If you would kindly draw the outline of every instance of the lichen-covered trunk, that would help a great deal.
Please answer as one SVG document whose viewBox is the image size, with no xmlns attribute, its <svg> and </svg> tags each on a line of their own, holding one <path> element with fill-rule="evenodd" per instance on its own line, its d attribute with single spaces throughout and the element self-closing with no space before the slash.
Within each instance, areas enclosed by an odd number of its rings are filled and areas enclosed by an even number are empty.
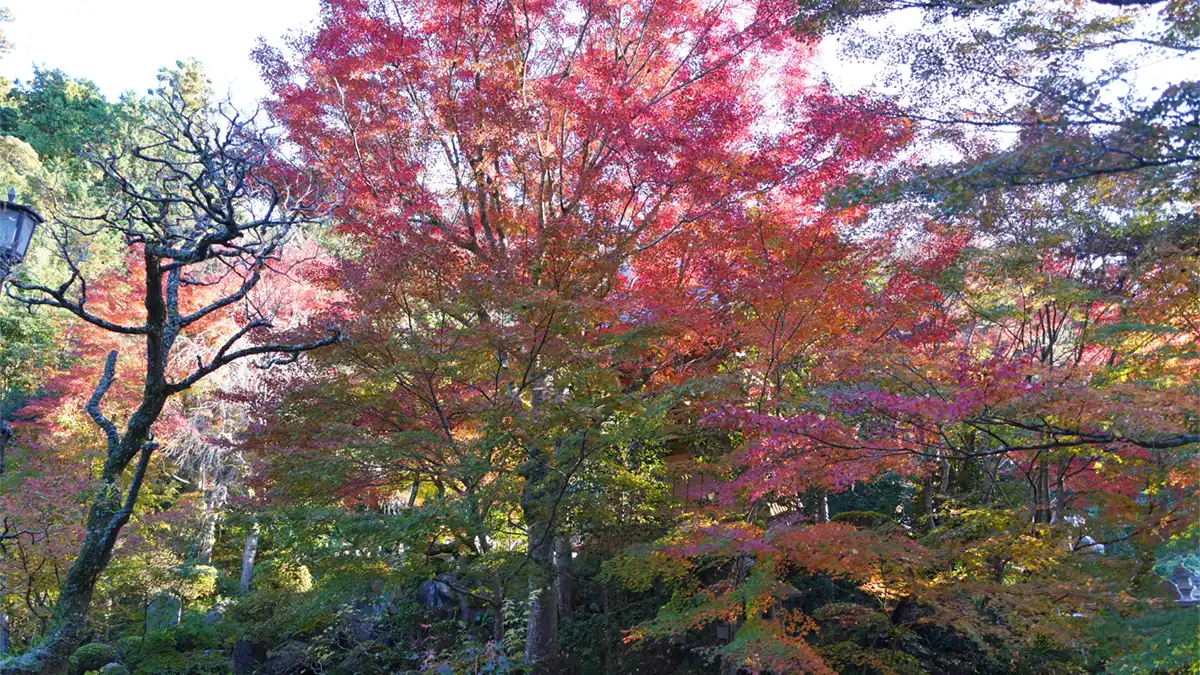
<svg viewBox="0 0 1200 675">
<path fill-rule="evenodd" d="M 257 522 L 252 522 L 249 527 L 245 542 L 242 559 L 241 574 L 239 589 L 240 593 L 245 595 L 249 590 L 254 570 L 255 558 L 258 544 L 260 528 Z"/>
<path fill-rule="evenodd" d="M 925 527 L 927 532 L 933 531 L 936 527 L 934 496 L 933 477 L 932 470 L 923 477 L 922 484 L 924 511 L 924 515 L 926 519 Z"/>
<path fill-rule="evenodd" d="M 197 548 L 197 562 L 206 565 L 211 564 L 216 538 L 217 512 L 211 505 L 206 505 L 200 520 L 200 537 Z"/>
<path fill-rule="evenodd" d="M 65 672 L 69 656 L 82 642 L 85 635 L 88 613 L 97 581 L 109 562 L 121 529 L 128 520 L 129 514 L 122 504 L 120 492 L 115 485 L 102 483 L 99 493 L 94 499 L 88 516 L 85 540 L 76 559 L 68 571 L 61 586 L 49 629 L 40 642 L 28 652 L 0 666 L 0 673 L 5 675 L 28 674 L 56 674 Z M 130 488 L 136 491 L 140 485 Z"/>
<path fill-rule="evenodd" d="M 573 611 L 574 587 L 572 572 L 572 549 L 570 537 L 561 534 L 555 537 L 555 582 L 557 611 L 558 617 L 569 617 Z"/>
<path fill-rule="evenodd" d="M 493 640 L 498 644 L 502 643 L 505 635 L 505 617 L 504 612 L 505 598 L 504 585 L 498 578 L 492 583 L 494 584 L 492 592 L 493 600 L 493 611 L 492 615 L 493 621 Z"/>
<path fill-rule="evenodd" d="M 546 542 L 535 546 L 531 544 L 529 553 L 536 568 L 530 579 L 530 601 L 525 659 L 535 673 L 544 671 L 539 665 L 549 662 L 557 655 L 558 647 L 557 625 L 558 621 L 554 576 L 550 571 L 553 561 L 553 550 L 552 537 L 546 537 Z"/>
</svg>

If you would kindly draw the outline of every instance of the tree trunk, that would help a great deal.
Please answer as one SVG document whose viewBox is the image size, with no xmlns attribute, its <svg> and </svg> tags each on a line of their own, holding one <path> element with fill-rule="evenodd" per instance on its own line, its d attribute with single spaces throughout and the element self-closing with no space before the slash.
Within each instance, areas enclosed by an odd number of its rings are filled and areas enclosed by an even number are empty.
<svg viewBox="0 0 1200 675">
<path fill-rule="evenodd" d="M 205 507 L 201 515 L 200 528 L 200 538 L 197 550 L 197 562 L 206 565 L 211 564 L 216 538 L 217 513 L 206 501 Z"/>
<path fill-rule="evenodd" d="M 503 584 L 497 580 L 494 587 L 492 595 L 494 600 L 493 605 L 494 612 L 493 617 L 493 639 L 497 644 L 501 644 L 505 635 L 505 623 L 504 610 L 505 600 Z"/>
<path fill-rule="evenodd" d="M 1069 457 L 1059 461 L 1056 468 L 1055 485 L 1053 495 L 1048 495 L 1050 498 L 1050 524 L 1057 523 L 1063 511 L 1066 507 L 1065 477 L 1070 464 L 1071 459 Z"/>
<path fill-rule="evenodd" d="M 547 542 L 530 550 L 530 554 L 538 570 L 531 576 L 530 583 L 531 590 L 525 658 L 535 673 L 546 672 L 538 666 L 549 661 L 557 654 L 558 645 L 557 626 L 557 604 L 552 574 L 547 574 L 547 569 L 552 565 L 553 551 L 552 543 Z"/>
<path fill-rule="evenodd" d="M 529 554 L 533 568 L 530 580 L 530 602 L 525 657 L 528 664 L 538 673 L 538 662 L 543 662 L 555 656 L 558 648 L 557 627 L 557 602 L 553 572 L 554 562 L 554 538 L 549 519 L 537 518 L 529 521 Z"/>
<path fill-rule="evenodd" d="M 924 476 L 922 486 L 925 516 L 927 520 L 926 527 L 927 531 L 933 531 L 936 527 L 936 523 L 934 509 L 933 476 L 932 470 Z"/>
<path fill-rule="evenodd" d="M 528 539 L 527 550 L 533 571 L 530 577 L 530 601 L 525 652 L 526 662 L 534 674 L 546 671 L 546 665 L 552 662 L 558 651 L 558 623 L 554 565 L 555 523 L 555 503 L 558 497 L 550 469 L 551 455 L 543 443 L 533 443 L 526 449 L 527 459 L 518 470 L 524 481 L 521 502 Z M 548 384 L 543 381 L 533 387 L 531 405 L 536 410 L 548 399 Z"/>
<path fill-rule="evenodd" d="M 984 488 L 982 500 L 985 504 L 990 504 L 995 496 L 998 485 L 998 473 L 1001 460 L 999 456 L 983 458 L 982 465 L 984 484 Z M 989 447 L 985 444 L 984 451 Z"/>
<path fill-rule="evenodd" d="M 7 613 L 7 608 L 2 597 L 0 597 L 0 657 L 7 656 L 9 649 L 9 621 Z"/>
<path fill-rule="evenodd" d="M 242 595 L 249 591 L 252 578 L 260 530 L 257 521 L 251 523 L 246 537 L 242 559 L 241 574 L 239 590 Z"/>
<path fill-rule="evenodd" d="M 530 601 L 525 658 L 534 672 L 540 672 L 537 665 L 555 656 L 557 652 L 557 602 L 554 579 L 554 538 L 551 501 L 553 497 L 547 457 L 543 449 L 531 448 L 529 452 L 530 458 L 521 466 L 521 474 L 526 479 L 522 495 L 522 505 L 528 532 L 528 553 L 533 570 L 530 579 Z"/>
<path fill-rule="evenodd" d="M 1047 463 L 1043 461 L 1036 470 L 1034 490 L 1035 511 L 1034 518 L 1035 523 L 1050 523 L 1050 493 L 1049 472 Z"/>
<path fill-rule="evenodd" d="M 125 465 L 110 452 L 98 491 L 92 502 L 87 521 L 85 539 L 78 556 L 68 570 L 61 586 L 49 628 L 37 645 L 20 657 L 0 666 L 0 675 L 64 672 L 69 656 L 81 643 L 85 635 L 88 614 L 97 580 L 110 561 L 121 530 L 131 516 L 152 452 L 158 445 L 144 442 L 150 425 L 141 426 L 139 415 L 147 415 L 145 403 L 131 421 L 131 428 L 121 445 L 121 449 L 141 447 L 141 453 L 125 500 L 116 482 Z M 155 420 L 161 408 L 160 403 L 152 416 Z M 109 361 L 115 361 L 115 351 Z"/>
<path fill-rule="evenodd" d="M 566 534 L 555 537 L 555 577 L 557 612 L 559 618 L 571 615 L 573 607 L 574 587 L 571 571 L 572 561 L 572 549 L 570 539 Z"/>
<path fill-rule="evenodd" d="M 5 420 L 0 420 L 0 476 L 3 476 L 6 471 L 6 458 L 7 448 L 13 436 L 12 431 Z"/>
</svg>

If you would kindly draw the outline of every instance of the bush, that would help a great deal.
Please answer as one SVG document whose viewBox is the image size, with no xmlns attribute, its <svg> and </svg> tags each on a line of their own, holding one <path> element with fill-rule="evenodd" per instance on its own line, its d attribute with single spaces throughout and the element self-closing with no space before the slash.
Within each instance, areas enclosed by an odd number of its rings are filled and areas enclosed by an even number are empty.
<svg viewBox="0 0 1200 675">
<path fill-rule="evenodd" d="M 178 592 L 185 603 L 193 603 L 200 600 L 213 597 L 216 592 L 219 574 L 217 569 L 213 566 L 196 564 L 183 567 L 179 570 L 182 581 Z"/>
<path fill-rule="evenodd" d="M 141 651 L 143 638 L 140 636 L 126 636 L 118 639 L 115 644 L 118 653 L 122 662 L 134 662 Z"/>
<path fill-rule="evenodd" d="M 237 638 L 235 629 L 232 625 L 222 622 L 212 623 L 204 620 L 203 615 L 193 614 L 188 614 L 180 624 L 172 629 L 175 647 L 176 651 L 209 650 L 224 650 L 232 647 Z"/>
<path fill-rule="evenodd" d="M 312 589 L 313 582 L 311 572 L 305 565 L 290 561 L 282 560 L 275 560 L 262 564 L 255 572 L 255 586 L 259 589 L 295 593 L 303 593 Z"/>
<path fill-rule="evenodd" d="M 141 643 L 139 653 L 139 657 L 160 653 L 173 652 L 178 650 L 176 643 L 176 634 L 172 627 L 167 629 L 153 630 L 146 634 Z"/>
<path fill-rule="evenodd" d="M 137 636 L 122 637 L 116 641 L 116 648 L 122 662 L 127 664 L 140 675 L 228 675 L 228 651 L 237 639 L 237 626 L 230 623 L 208 623 L 201 614 L 187 613 L 180 625 L 147 633 L 145 637 Z"/>
<path fill-rule="evenodd" d="M 875 511 L 846 511 L 832 516 L 831 520 L 835 522 L 845 522 L 859 528 L 886 528 L 894 525 L 892 519 L 886 515 Z"/>
<path fill-rule="evenodd" d="M 818 650 L 829 666 L 833 667 L 836 672 L 852 672 L 891 673 L 895 675 L 921 675 L 928 672 L 917 658 L 904 652 L 896 650 L 873 648 L 869 650 L 852 641 L 844 641 L 835 644 L 823 646 Z"/>
<path fill-rule="evenodd" d="M 87 672 L 99 670 L 108 664 L 120 660 L 116 648 L 111 645 L 102 643 L 89 643 L 78 648 L 69 658 L 69 672 L 73 675 L 82 675 Z"/>
<path fill-rule="evenodd" d="M 514 672 L 517 667 L 504 652 L 502 646 L 492 641 L 481 644 L 469 641 L 450 650 L 439 653 L 428 653 L 424 655 L 424 661 L 421 665 L 421 672 L 431 673 L 454 672 L 493 673 L 500 675 Z M 550 666 L 554 672 L 568 672 L 562 669 Z"/>
<path fill-rule="evenodd" d="M 228 675 L 230 668 L 229 657 L 222 652 L 193 651 L 195 652 L 171 652 L 156 654 L 149 654 L 135 665 L 138 675 Z"/>
</svg>

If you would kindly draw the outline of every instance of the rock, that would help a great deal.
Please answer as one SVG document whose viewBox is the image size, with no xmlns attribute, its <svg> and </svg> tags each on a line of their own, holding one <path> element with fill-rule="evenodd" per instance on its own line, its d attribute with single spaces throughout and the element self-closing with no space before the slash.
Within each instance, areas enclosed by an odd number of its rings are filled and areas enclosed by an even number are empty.
<svg viewBox="0 0 1200 675">
<path fill-rule="evenodd" d="M 153 599 L 146 608 L 146 620 L 149 630 L 162 630 L 177 626 L 180 622 L 182 607 L 180 599 L 168 593 L 162 593 Z"/>
<path fill-rule="evenodd" d="M 343 616 L 340 628 L 349 639 L 354 642 L 362 642 L 372 639 L 380 622 L 378 616 L 372 612 L 370 607 L 364 607 L 356 605 L 350 608 Z"/>
<path fill-rule="evenodd" d="M 417 601 L 427 610 L 441 609 L 455 602 L 455 595 L 448 585 L 439 580 L 431 580 L 421 583 L 417 591 Z"/>
<path fill-rule="evenodd" d="M 203 619 L 205 623 L 218 623 L 222 621 L 231 603 L 227 598 L 216 603 L 206 611 Z"/>
<path fill-rule="evenodd" d="M 396 600 L 392 594 L 384 592 L 368 597 L 363 597 L 354 603 L 344 606 L 340 618 L 339 629 L 351 642 L 362 642 L 376 638 L 380 627 L 384 622 L 386 616 L 396 611 Z"/>
<path fill-rule="evenodd" d="M 265 656 L 265 650 L 244 639 L 235 643 L 232 651 L 233 671 L 234 675 L 253 675 Z"/>
<path fill-rule="evenodd" d="M 267 659 L 263 671 L 268 675 L 295 675 L 307 672 L 308 658 L 308 647 L 304 642 L 292 641 L 268 653 Z"/>
<path fill-rule="evenodd" d="M 328 672 L 341 673 L 354 673 L 358 674 L 369 673 L 378 673 L 382 672 L 374 662 L 374 660 L 370 654 L 360 653 L 354 653 L 341 660 L 336 667 Z"/>
<path fill-rule="evenodd" d="M 99 670 L 102 675 L 131 675 L 130 670 L 122 664 L 113 662 L 106 665 Z"/>
</svg>

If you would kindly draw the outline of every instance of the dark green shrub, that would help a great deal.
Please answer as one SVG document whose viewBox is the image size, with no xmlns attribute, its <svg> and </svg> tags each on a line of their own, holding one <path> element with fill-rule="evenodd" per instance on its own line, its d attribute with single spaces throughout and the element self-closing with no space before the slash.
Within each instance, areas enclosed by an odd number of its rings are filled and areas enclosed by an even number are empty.
<svg viewBox="0 0 1200 675">
<path fill-rule="evenodd" d="M 154 630 L 145 635 L 140 646 L 139 655 L 146 655 L 177 651 L 175 631 L 172 629 L 165 629 L 163 630 Z"/>
<path fill-rule="evenodd" d="M 222 652 L 198 651 L 196 652 L 172 652 L 148 655 L 137 663 L 135 667 L 138 675 L 228 675 L 230 671 L 230 663 L 229 656 Z"/>
<path fill-rule="evenodd" d="M 832 516 L 831 520 L 835 522 L 844 522 L 860 528 L 883 528 L 893 526 L 893 521 L 885 514 L 873 511 L 857 511 L 846 511 Z"/>
<path fill-rule="evenodd" d="M 69 674 L 74 675 L 82 675 L 87 672 L 101 669 L 105 665 L 119 660 L 117 649 L 112 645 L 101 643 L 90 643 L 80 647 L 69 657 Z"/>
<path fill-rule="evenodd" d="M 122 662 L 130 662 L 135 661 L 141 650 L 143 637 L 139 636 L 126 636 L 118 639 L 115 644 L 116 649 Z"/>
</svg>

